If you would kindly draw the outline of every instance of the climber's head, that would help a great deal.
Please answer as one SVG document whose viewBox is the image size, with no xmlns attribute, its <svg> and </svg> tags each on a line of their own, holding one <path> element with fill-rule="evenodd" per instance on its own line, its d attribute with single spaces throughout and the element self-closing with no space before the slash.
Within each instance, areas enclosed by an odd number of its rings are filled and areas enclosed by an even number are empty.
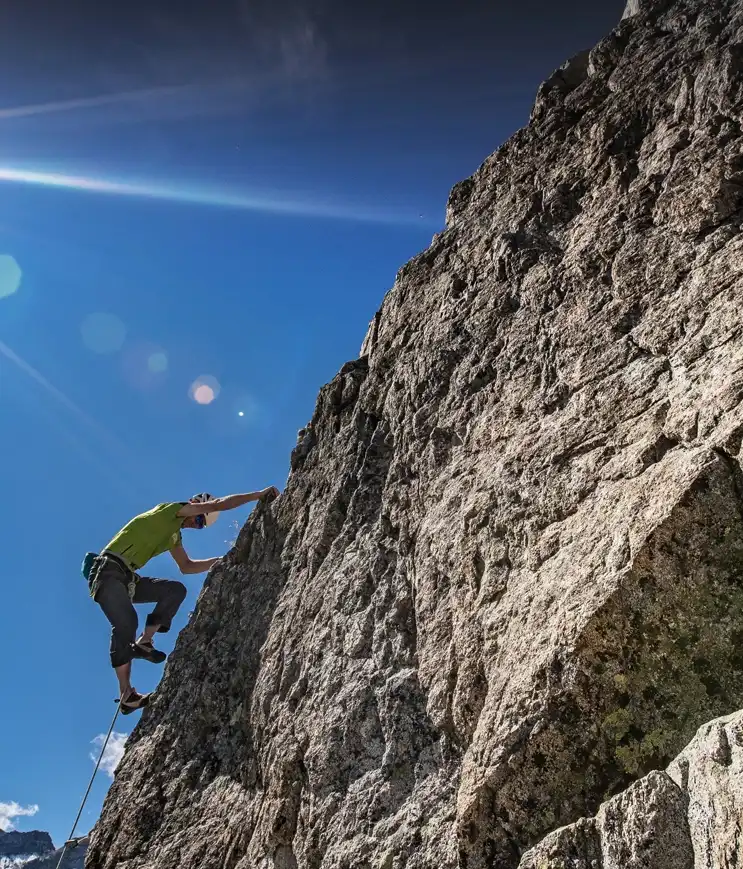
<svg viewBox="0 0 743 869">
<path fill-rule="evenodd" d="M 185 518 L 183 522 L 183 528 L 189 528 L 202 529 L 214 523 L 218 517 L 218 512 L 212 512 Z M 212 496 L 207 493 L 201 493 L 192 497 L 188 503 L 204 503 L 212 500 Z"/>
</svg>

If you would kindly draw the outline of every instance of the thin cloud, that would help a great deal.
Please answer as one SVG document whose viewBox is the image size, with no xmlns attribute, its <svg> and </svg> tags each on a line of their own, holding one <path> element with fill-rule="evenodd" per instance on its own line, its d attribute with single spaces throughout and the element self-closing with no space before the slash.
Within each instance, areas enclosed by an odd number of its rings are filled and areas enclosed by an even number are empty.
<svg viewBox="0 0 743 869">
<path fill-rule="evenodd" d="M 14 819 L 21 817 L 30 817 L 35 815 L 40 810 L 38 805 L 23 806 L 14 801 L 9 802 L 0 802 L 0 829 L 6 831 L 15 829 Z"/>
<path fill-rule="evenodd" d="M 307 20 L 300 20 L 292 30 L 282 33 L 279 38 L 279 43 L 282 60 L 282 72 L 292 81 L 300 80 L 305 82 L 326 77 L 327 71 L 327 48 L 316 27 L 313 23 Z"/>
<path fill-rule="evenodd" d="M 89 79 L 100 93 L 22 105 L 0 107 L 0 123 L 48 116 L 73 114 L 74 127 L 148 121 L 163 121 L 218 114 L 243 114 L 259 107 L 284 102 L 288 96 L 296 101 L 311 98 L 312 87 L 328 79 L 327 47 L 318 27 L 299 6 L 291 8 L 271 0 L 261 10 L 252 1 L 239 4 L 236 19 L 226 23 L 228 39 L 224 29 L 199 31 L 198 36 L 177 18 L 154 13 L 142 31 L 155 36 L 154 46 L 136 45 L 132 47 L 133 54 L 123 67 L 94 69 Z"/>
<path fill-rule="evenodd" d="M 101 761 L 101 769 L 112 779 L 116 769 L 124 754 L 126 741 L 129 734 L 121 733 L 114 731 L 110 737 Z M 97 762 L 102 747 L 106 737 L 105 734 L 101 734 L 92 739 L 92 744 L 96 747 L 97 751 L 89 753 L 90 758 L 93 762 Z"/>
<path fill-rule="evenodd" d="M 311 16 L 305 5 L 291 0 L 238 0 L 236 8 L 234 59 L 244 68 L 245 64 L 251 65 L 253 69 L 269 70 L 285 81 L 297 83 L 323 79 L 330 74 L 328 59 L 328 43 L 317 13 L 322 12 L 323 2 L 316 2 Z"/>
</svg>

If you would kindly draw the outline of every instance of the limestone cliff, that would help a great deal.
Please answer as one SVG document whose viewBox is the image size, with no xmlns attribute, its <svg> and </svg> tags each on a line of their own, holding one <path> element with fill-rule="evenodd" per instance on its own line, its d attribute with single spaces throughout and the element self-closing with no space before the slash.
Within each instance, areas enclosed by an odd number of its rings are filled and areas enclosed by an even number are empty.
<svg viewBox="0 0 743 869">
<path fill-rule="evenodd" d="M 743 436 L 743 235 L 743 0 L 630 0 L 624 20 L 599 45 L 565 64 L 540 88 L 530 123 L 451 192 L 445 232 L 400 271 L 360 351 L 321 392 L 312 421 L 300 434 L 286 491 L 276 502 L 257 509 L 228 556 L 212 571 L 170 661 L 156 698 L 131 737 L 88 851 L 87 869 L 439 869 L 517 866 L 524 852 L 553 830 L 598 812 L 601 803 L 672 760 L 704 722 L 743 707 L 743 478 L 738 460 Z"/>
</svg>

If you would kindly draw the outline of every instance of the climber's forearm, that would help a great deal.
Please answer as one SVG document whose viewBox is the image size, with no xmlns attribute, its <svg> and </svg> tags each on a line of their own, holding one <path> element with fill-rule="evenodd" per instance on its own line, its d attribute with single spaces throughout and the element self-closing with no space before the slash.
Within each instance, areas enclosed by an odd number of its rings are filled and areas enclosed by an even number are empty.
<svg viewBox="0 0 743 869">
<path fill-rule="evenodd" d="M 271 486 L 263 490 L 241 494 L 236 494 L 206 501 L 190 501 L 182 506 L 177 515 L 182 518 L 231 510 L 248 503 L 257 501 L 273 494 L 276 498 L 280 493 L 275 487 Z"/>
<path fill-rule="evenodd" d="M 213 558 L 205 559 L 190 559 L 188 564 L 183 572 L 189 574 L 198 574 L 208 572 L 214 564 L 215 564 L 220 560 L 217 556 Z"/>
<path fill-rule="evenodd" d="M 214 510 L 219 512 L 231 510 L 252 502 L 259 500 L 264 492 L 255 492 L 240 494 L 236 494 L 215 499 L 210 505 Z"/>
</svg>

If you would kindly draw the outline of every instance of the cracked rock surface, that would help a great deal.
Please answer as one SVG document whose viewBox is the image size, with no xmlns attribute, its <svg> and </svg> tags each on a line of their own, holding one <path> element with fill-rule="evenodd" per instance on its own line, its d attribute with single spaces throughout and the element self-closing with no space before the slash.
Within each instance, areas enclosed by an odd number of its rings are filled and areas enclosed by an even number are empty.
<svg viewBox="0 0 743 869">
<path fill-rule="evenodd" d="M 131 737 L 88 850 L 87 869 L 510 869 L 551 831 L 596 813 L 607 799 L 624 792 L 610 811 L 632 828 L 631 801 L 682 815 L 682 801 L 661 773 L 703 723 L 743 706 L 743 481 L 739 460 L 743 430 L 743 131 L 743 0 L 630 0 L 624 20 L 600 44 L 565 64 L 540 88 L 530 122 L 451 193 L 445 231 L 399 272 L 355 359 L 322 389 L 312 421 L 300 434 L 286 490 L 276 502 L 258 507 L 227 557 L 211 572 L 189 625 L 181 634 L 156 697 Z M 586 855 L 603 853 L 597 826 L 581 820 L 586 834 L 569 833 Z M 686 840 L 670 833 L 651 847 L 683 855 Z"/>
</svg>

